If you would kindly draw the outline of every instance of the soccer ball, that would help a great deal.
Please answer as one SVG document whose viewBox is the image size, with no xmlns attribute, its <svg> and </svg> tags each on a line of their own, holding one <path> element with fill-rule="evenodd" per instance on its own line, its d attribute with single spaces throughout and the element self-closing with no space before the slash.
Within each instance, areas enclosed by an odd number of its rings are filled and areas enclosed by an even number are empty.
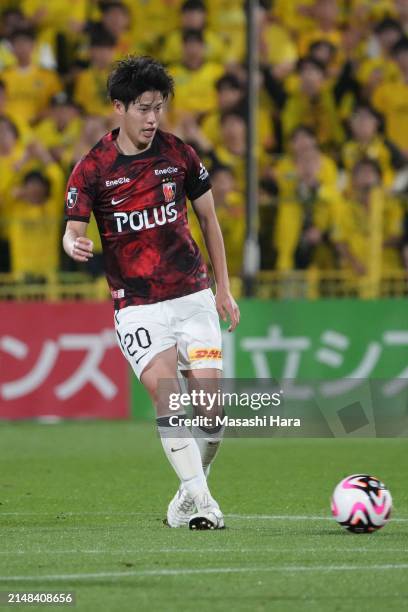
<svg viewBox="0 0 408 612">
<path fill-rule="evenodd" d="M 346 529 L 354 533 L 372 533 L 385 525 L 390 517 L 392 506 L 392 498 L 390 493 L 383 483 L 376 478 L 366 474 L 355 474 L 343 479 L 336 487 L 332 496 L 331 505 L 332 514 L 337 522 Z"/>
</svg>

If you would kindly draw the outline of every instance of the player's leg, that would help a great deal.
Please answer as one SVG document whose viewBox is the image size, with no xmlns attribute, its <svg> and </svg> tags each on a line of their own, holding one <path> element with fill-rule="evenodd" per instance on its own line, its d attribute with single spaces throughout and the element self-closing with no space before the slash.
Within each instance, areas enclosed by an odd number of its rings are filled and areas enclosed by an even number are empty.
<svg viewBox="0 0 408 612">
<path fill-rule="evenodd" d="M 189 391 L 212 391 L 216 393 L 219 388 L 219 380 L 222 376 L 222 339 L 218 315 L 215 305 L 215 299 L 212 291 L 208 289 L 186 297 L 179 299 L 180 323 L 177 329 L 178 335 L 179 369 L 187 380 Z M 204 469 L 208 477 L 210 466 L 216 455 L 220 446 L 224 429 L 214 422 L 211 427 L 193 427 L 192 432 L 200 449 Z M 195 413 L 205 416 L 211 416 L 205 405 L 201 409 L 197 405 Z M 214 417 L 222 414 L 222 408 L 215 404 L 212 411 Z"/>
<path fill-rule="evenodd" d="M 223 517 L 218 505 L 211 496 L 203 469 L 200 452 L 196 442 L 183 421 L 184 414 L 179 411 L 171 411 L 169 407 L 170 403 L 170 394 L 180 392 L 176 375 L 177 359 L 177 350 L 173 347 L 156 355 L 143 370 L 141 377 L 141 381 L 149 393 L 156 408 L 158 430 L 166 456 L 180 479 L 180 486 L 177 496 L 177 502 L 169 505 L 167 516 L 167 523 L 172 527 L 180 527 L 189 524 L 191 528 L 204 529 L 222 528 L 224 526 Z M 188 507 L 188 516 L 182 509 Z M 191 515 L 191 511 L 196 509 L 198 513 Z"/>
<path fill-rule="evenodd" d="M 171 526 L 188 525 L 188 519 L 195 507 L 194 498 L 208 492 L 206 480 L 202 467 L 200 452 L 194 439 L 182 421 L 182 411 L 170 411 L 168 394 L 180 392 L 177 376 L 177 365 L 176 338 L 170 325 L 165 302 L 152 305 L 132 306 L 115 312 L 115 328 L 121 350 L 131 365 L 136 375 L 142 382 L 148 391 L 155 407 L 159 432 L 165 453 L 181 481 L 183 496 L 188 498 L 189 512 L 187 516 L 182 512 L 182 521 L 175 520 Z M 170 426 L 170 416 L 180 418 L 175 427 Z M 182 498 L 181 503 L 182 510 L 184 506 Z"/>
<path fill-rule="evenodd" d="M 164 451 L 170 463 L 178 476 L 183 487 L 192 499 L 208 491 L 205 476 L 203 471 L 200 452 L 196 442 L 188 428 L 184 424 L 183 420 L 184 412 L 169 410 L 169 394 L 174 393 L 180 393 L 177 377 L 177 349 L 173 347 L 156 355 L 146 366 L 141 375 L 141 381 L 149 393 L 156 410 L 158 430 Z"/>
<path fill-rule="evenodd" d="M 221 333 L 213 294 L 210 289 L 173 300 L 174 304 L 174 327 L 177 339 L 179 369 L 187 379 L 190 393 L 194 390 L 198 391 L 217 392 L 222 371 Z M 193 432 L 200 450 L 203 465 L 207 471 L 220 445 L 222 437 L 222 430 L 218 428 L 218 424 L 214 422 L 206 431 L 200 427 L 194 428 Z M 190 517 L 190 527 L 202 529 L 213 527 L 211 517 L 216 516 L 215 528 L 224 525 L 222 514 L 216 501 L 212 498 L 197 504 L 197 512 Z M 194 415 L 211 417 L 219 414 L 219 407 L 215 403 L 211 412 L 207 412 L 207 406 L 194 406 Z"/>
<path fill-rule="evenodd" d="M 213 420 L 207 426 L 201 425 L 192 427 L 192 433 L 196 441 L 199 448 L 204 472 L 208 479 L 211 465 L 217 454 L 223 438 L 224 428 L 221 424 L 215 422 L 215 416 L 223 417 L 223 408 L 215 402 L 211 411 L 208 410 L 208 405 L 197 406 L 194 413 L 199 416 L 206 416 Z M 214 368 L 203 368 L 184 371 L 184 374 L 187 379 L 189 392 L 202 390 L 216 394 L 219 387 L 217 382 L 222 376 L 222 370 Z M 214 384 L 210 383 L 214 380 Z"/>
<path fill-rule="evenodd" d="M 224 428 L 217 420 L 223 413 L 223 407 L 218 404 L 216 400 L 220 386 L 220 380 L 222 373 L 220 369 L 213 367 L 189 370 L 183 373 L 187 377 L 190 396 L 196 391 L 195 398 L 202 398 L 193 405 L 193 416 L 205 417 L 205 422 L 193 427 L 192 432 L 199 448 L 204 472 L 208 476 L 211 464 L 217 453 L 223 437 Z M 196 510 L 190 517 L 189 522 L 190 529 L 196 528 L 200 529 L 211 528 L 212 513 L 216 514 L 220 523 L 224 524 L 223 517 L 218 505 L 213 498 L 206 505 L 198 506 Z M 209 396 L 213 399 L 210 403 L 206 400 Z M 213 508 L 207 508 L 212 504 Z"/>
</svg>

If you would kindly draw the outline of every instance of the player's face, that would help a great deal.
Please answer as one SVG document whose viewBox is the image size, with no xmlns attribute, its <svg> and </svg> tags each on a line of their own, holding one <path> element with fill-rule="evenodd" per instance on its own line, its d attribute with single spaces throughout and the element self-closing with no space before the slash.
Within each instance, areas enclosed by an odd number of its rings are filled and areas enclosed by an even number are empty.
<svg viewBox="0 0 408 612">
<path fill-rule="evenodd" d="M 144 149 L 150 146 L 158 127 L 163 110 L 164 99 L 161 93 L 157 91 L 146 91 L 137 99 L 129 105 L 127 111 L 123 112 L 122 117 L 122 126 L 131 140 L 138 149 Z"/>
</svg>

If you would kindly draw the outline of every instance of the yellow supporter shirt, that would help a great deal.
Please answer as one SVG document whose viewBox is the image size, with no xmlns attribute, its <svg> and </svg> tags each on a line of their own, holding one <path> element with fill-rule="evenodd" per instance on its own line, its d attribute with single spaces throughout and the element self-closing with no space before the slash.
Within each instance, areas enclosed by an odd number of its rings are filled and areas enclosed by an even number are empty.
<svg viewBox="0 0 408 612">
<path fill-rule="evenodd" d="M 16 162 L 23 156 L 23 150 L 20 145 L 16 145 L 11 153 L 6 156 L 0 156 L 0 164 L 1 168 L 0 177 L 0 237 L 6 238 L 8 234 L 8 205 L 10 194 L 18 179 L 16 174 L 15 167 Z"/>
<path fill-rule="evenodd" d="M 374 160 L 379 164 L 382 171 L 384 184 L 388 187 L 392 185 L 394 178 L 394 174 L 391 163 L 391 154 L 383 139 L 379 135 L 369 143 L 365 145 L 353 140 L 349 140 L 343 145 L 341 153 L 342 161 L 345 169 L 350 173 L 356 162 L 364 158 L 368 158 Z"/>
<path fill-rule="evenodd" d="M 107 96 L 106 83 L 110 70 L 99 70 L 93 67 L 91 67 L 80 72 L 75 81 L 74 92 L 74 100 L 83 108 L 85 113 L 89 115 L 95 115 L 108 116 L 113 112 L 111 103 Z"/>
<path fill-rule="evenodd" d="M 392 84 L 393 82 L 398 81 L 400 77 L 400 73 L 395 62 L 390 59 L 383 57 L 379 57 L 377 58 L 369 58 L 362 61 L 356 73 L 356 77 L 361 84 L 366 85 L 372 80 L 373 76 L 378 75 L 379 81 L 378 85 L 384 83 Z"/>
<path fill-rule="evenodd" d="M 11 268 L 13 273 L 21 275 L 29 274 L 37 276 L 41 276 L 57 271 L 59 263 L 59 246 L 62 220 L 61 211 L 61 204 L 63 193 L 64 175 L 57 164 L 50 164 L 45 172 L 51 183 L 51 189 L 50 196 L 44 204 L 36 205 L 14 197 L 10 194 L 8 207 L 9 235 L 11 258 Z"/>
<path fill-rule="evenodd" d="M 311 216 L 313 226 L 321 231 L 330 233 L 335 226 L 337 215 L 337 208 L 339 204 L 339 193 L 335 190 L 322 186 L 318 191 L 313 202 L 309 203 L 302 202 L 298 199 L 280 199 L 279 203 L 274 236 L 274 241 L 277 252 L 276 270 L 287 271 L 294 269 L 295 265 L 295 255 L 301 235 L 306 215 Z M 318 246 L 315 250 L 311 265 L 327 268 L 332 267 L 332 260 L 327 258 L 331 255 L 324 244 Z"/>
<path fill-rule="evenodd" d="M 9 234 L 11 257 L 11 269 L 13 273 L 18 275 L 31 274 L 37 276 L 47 275 L 57 270 L 59 259 L 59 219 L 55 214 L 49 213 L 49 205 L 34 205 L 16 199 L 13 203 L 13 216 L 10 222 Z"/>
<path fill-rule="evenodd" d="M 6 101 L 6 111 L 12 119 L 29 123 L 33 122 L 47 107 L 52 96 L 61 91 L 62 87 L 59 79 L 56 73 L 50 70 L 45 69 L 35 65 L 32 65 L 27 68 L 20 68 L 16 66 L 8 68 L 0 73 L 0 78 L 5 81 L 7 98 Z"/>
<path fill-rule="evenodd" d="M 123 0 L 130 12 L 132 25 L 132 32 L 135 39 L 141 45 L 147 49 L 151 49 L 154 45 L 155 41 L 161 36 L 166 35 L 180 26 L 180 10 L 183 0 L 152 0 Z"/>
<path fill-rule="evenodd" d="M 266 28 L 263 34 L 265 42 L 267 46 L 267 55 L 266 59 L 269 64 L 276 65 L 296 63 L 298 56 L 296 45 L 290 35 L 283 26 L 277 23 L 271 23 Z"/>
<path fill-rule="evenodd" d="M 208 10 L 208 22 L 210 29 L 223 38 L 225 49 L 225 54 L 223 60 L 224 64 L 240 62 L 244 60 L 246 51 L 246 26 L 245 15 L 242 4 L 234 0 L 209 0 L 205 3 Z"/>
<path fill-rule="evenodd" d="M 221 146 L 215 148 L 215 153 L 217 158 L 221 164 L 229 167 L 233 174 L 237 187 L 237 191 L 242 194 L 245 192 L 246 180 L 246 159 L 245 155 L 238 155 L 230 151 L 225 147 L 221 145 Z M 261 176 L 266 169 L 266 168 L 271 165 L 271 160 L 269 155 L 260 147 L 258 147 L 256 155 L 258 162 L 258 171 Z"/>
<path fill-rule="evenodd" d="M 245 156 L 237 155 L 231 152 L 223 146 L 215 147 L 215 152 L 218 159 L 222 165 L 228 166 L 231 170 L 234 176 L 235 181 L 239 192 L 244 194 L 246 181 L 245 170 L 246 161 Z"/>
<path fill-rule="evenodd" d="M 273 3 L 272 16 L 276 18 L 291 31 L 298 33 L 313 29 L 315 26 L 313 19 L 303 13 L 303 7 L 309 8 L 314 4 L 314 0 L 277 0 Z"/>
<path fill-rule="evenodd" d="M 314 130 L 321 145 L 326 146 L 341 142 L 343 136 L 343 132 L 332 94 L 328 88 L 324 88 L 316 100 L 312 100 L 306 96 L 299 90 L 290 95 L 283 110 L 282 117 L 282 121 L 284 136 L 287 138 L 297 126 L 302 124 L 307 126 Z"/>
<path fill-rule="evenodd" d="M 245 14 L 241 3 L 236 0 L 207 0 L 205 4 L 208 10 L 208 18 L 209 26 L 217 32 L 226 31 L 230 31 L 235 34 L 241 32 L 241 30 L 245 28 Z"/>
<path fill-rule="evenodd" d="M 182 34 L 180 30 L 177 30 L 170 33 L 165 39 L 164 43 L 158 51 L 160 60 L 166 64 L 172 64 L 181 62 L 182 58 Z M 205 58 L 207 62 L 224 62 L 225 54 L 225 48 L 222 39 L 213 32 L 207 29 L 204 31 L 205 53 Z"/>
<path fill-rule="evenodd" d="M 115 52 L 114 61 L 118 61 L 122 59 L 126 56 L 130 54 L 143 54 L 145 50 L 144 49 L 137 39 L 136 39 L 131 31 L 125 31 L 120 37 L 115 47 Z"/>
<path fill-rule="evenodd" d="M 181 64 L 176 64 L 170 67 L 170 72 L 174 79 L 175 83 L 175 96 L 172 102 L 172 109 L 177 117 L 186 113 L 191 113 L 201 115 L 215 110 L 217 106 L 217 99 L 215 85 L 224 72 L 224 68 L 221 64 L 209 62 L 204 64 L 197 70 L 190 70 Z"/>
<path fill-rule="evenodd" d="M 320 41 L 325 41 L 332 44 L 336 49 L 341 49 L 342 39 L 342 34 L 340 30 L 336 29 L 324 32 L 324 31 L 318 29 L 306 32 L 300 36 L 298 43 L 299 53 L 302 57 L 307 54 L 311 45 L 315 42 Z"/>
<path fill-rule="evenodd" d="M 373 190 L 371 197 L 373 205 L 380 206 L 380 226 L 375 228 L 371 207 L 367 208 L 359 202 L 354 199 L 352 192 L 342 204 L 342 213 L 338 215 L 334 235 L 336 242 L 343 243 L 347 245 L 352 255 L 364 265 L 368 271 L 372 262 L 377 257 L 373 253 L 373 243 L 378 243 L 380 250 L 380 260 L 384 272 L 402 268 L 400 250 L 396 247 L 383 247 L 382 244 L 390 238 L 402 238 L 403 228 L 403 210 L 401 204 L 395 198 L 387 197 L 382 189 Z M 351 270 L 350 263 L 342 260 L 342 268 Z"/>
<path fill-rule="evenodd" d="M 238 276 L 242 273 L 246 223 L 245 222 L 245 210 L 242 195 L 236 192 L 231 192 L 227 198 L 227 205 L 221 206 L 216 206 L 217 215 L 224 240 L 229 271 L 232 276 Z"/>
<path fill-rule="evenodd" d="M 232 190 L 227 196 L 225 204 L 220 205 L 215 202 L 217 215 L 223 237 L 228 265 L 229 272 L 231 276 L 237 276 L 241 274 L 243 262 L 243 253 L 245 238 L 245 212 L 243 195 L 238 192 Z M 198 220 L 191 206 L 188 206 L 188 217 L 189 225 L 193 238 L 208 262 L 207 252 L 204 240 Z"/>
<path fill-rule="evenodd" d="M 265 108 L 258 108 L 257 125 L 257 136 L 260 140 L 260 145 L 269 149 L 274 145 L 275 139 L 273 129 L 273 125 L 271 113 Z M 214 147 L 222 146 L 221 127 L 221 113 L 216 110 L 205 117 L 202 122 L 201 127 L 204 134 Z"/>
<path fill-rule="evenodd" d="M 22 0 L 22 9 L 24 13 L 28 18 L 32 18 L 37 12 L 41 14 L 40 25 L 41 29 L 48 28 L 55 32 L 69 30 L 69 25 L 71 20 L 82 23 L 86 21 L 88 0 L 55 0 L 52 2 L 44 2 L 44 0 Z"/>
<path fill-rule="evenodd" d="M 3 40 L 0 43 L 0 71 L 15 64 L 16 60 L 10 45 L 7 41 Z"/>
<path fill-rule="evenodd" d="M 281 198 L 293 198 L 296 194 L 298 183 L 298 177 L 295 162 L 291 155 L 285 155 L 275 165 L 274 170 Z M 338 177 L 337 167 L 334 161 L 328 156 L 320 154 L 319 167 L 317 178 L 320 185 L 330 190 L 335 190 Z"/>
<path fill-rule="evenodd" d="M 400 80 L 391 85 L 387 83 L 380 85 L 375 92 L 372 99 L 374 107 L 383 114 L 386 120 L 386 131 L 387 137 L 403 151 L 408 151 L 408 84 Z"/>
<path fill-rule="evenodd" d="M 45 119 L 38 124 L 33 130 L 33 136 L 45 147 L 53 153 L 53 150 L 57 150 L 58 153 L 62 154 L 62 158 L 61 162 L 63 165 L 66 159 L 71 159 L 74 147 L 81 134 L 82 124 L 82 118 L 76 117 L 68 124 L 64 130 L 59 131 L 55 122 L 51 118 Z"/>
</svg>

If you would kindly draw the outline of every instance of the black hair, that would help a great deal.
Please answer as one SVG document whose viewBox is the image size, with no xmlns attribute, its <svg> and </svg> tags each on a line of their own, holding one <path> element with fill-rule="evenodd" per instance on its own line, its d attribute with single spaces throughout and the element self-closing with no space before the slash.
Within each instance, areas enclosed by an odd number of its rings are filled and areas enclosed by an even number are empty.
<svg viewBox="0 0 408 612">
<path fill-rule="evenodd" d="M 89 44 L 91 48 L 103 47 L 107 47 L 112 48 L 116 46 L 117 41 L 114 35 L 109 32 L 105 27 L 100 24 L 96 24 L 94 28 L 91 31 L 89 39 Z"/>
<path fill-rule="evenodd" d="M 129 14 L 129 11 L 128 6 L 119 0 L 111 0 L 104 2 L 100 5 L 100 9 L 102 13 L 103 14 L 107 12 L 112 9 L 119 9 L 128 14 Z"/>
<path fill-rule="evenodd" d="M 41 172 L 37 170 L 32 170 L 24 175 L 23 180 L 23 184 L 26 185 L 30 181 L 36 181 L 40 182 L 46 191 L 47 198 L 49 197 L 51 189 L 51 184 L 49 179 Z"/>
<path fill-rule="evenodd" d="M 108 78 L 107 86 L 109 96 L 112 101 L 117 100 L 123 103 L 126 108 L 146 91 L 159 91 L 165 100 L 174 93 L 174 81 L 162 64 L 153 58 L 148 56 L 139 56 L 129 55 L 124 59 L 117 62 Z"/>
<path fill-rule="evenodd" d="M 337 49 L 335 45 L 331 42 L 329 40 L 323 39 L 318 39 L 311 43 L 309 47 L 309 53 L 313 53 L 316 49 L 322 46 L 324 46 L 330 49 L 330 50 L 333 55 L 335 54 Z M 316 59 L 313 57 L 312 55 L 313 59 Z"/>
<path fill-rule="evenodd" d="M 182 13 L 190 11 L 199 11 L 206 12 L 206 8 L 205 3 L 201 0 L 187 0 L 182 4 L 181 9 Z"/>
<path fill-rule="evenodd" d="M 402 36 L 392 48 L 392 55 L 395 56 L 399 55 L 402 52 L 407 52 L 408 50 L 408 37 L 404 36 Z"/>
<path fill-rule="evenodd" d="M 399 31 L 401 36 L 403 36 L 403 30 L 400 23 L 396 20 L 391 18 L 385 18 L 380 22 L 375 25 L 374 30 L 375 34 L 380 34 L 386 31 L 391 30 L 395 30 Z"/>
<path fill-rule="evenodd" d="M 190 42 L 197 42 L 204 43 L 204 38 L 203 34 L 201 30 L 189 29 L 182 31 L 182 39 L 183 43 Z"/>
<path fill-rule="evenodd" d="M 240 90 L 242 91 L 242 86 L 240 81 L 236 75 L 230 74 L 225 74 L 219 78 L 216 82 L 216 89 L 218 92 L 225 88 Z"/>
<path fill-rule="evenodd" d="M 351 117 L 355 114 L 360 111 L 366 111 L 374 117 L 376 118 L 380 125 L 383 121 L 383 117 L 382 116 L 369 102 L 365 101 L 357 101 L 354 106 L 352 112 Z"/>
<path fill-rule="evenodd" d="M 8 116 L 4 115 L 0 115 L 0 123 L 6 123 L 13 133 L 16 139 L 18 139 L 20 135 L 19 131 L 16 125 Z"/>
<path fill-rule="evenodd" d="M 299 72 L 303 70 L 303 68 L 307 66 L 307 65 L 311 65 L 316 68 L 320 71 L 325 75 L 326 73 L 326 69 L 323 63 L 315 58 L 310 56 L 305 56 L 300 59 L 297 64 L 297 71 Z"/>
<path fill-rule="evenodd" d="M 11 33 L 9 38 L 11 42 L 15 41 L 18 38 L 27 38 L 33 41 L 36 39 L 36 34 L 34 29 L 29 27 L 25 27 L 23 28 L 19 28 L 15 30 Z"/>
<path fill-rule="evenodd" d="M 17 15 L 20 17 L 24 17 L 24 15 L 20 8 L 14 7 L 10 7 L 1 11 L 0 17 L 3 21 L 3 19 L 8 17 L 11 15 Z"/>
<path fill-rule="evenodd" d="M 211 174 L 212 178 L 217 172 L 227 172 L 231 174 L 232 175 L 234 174 L 232 169 L 231 166 L 222 163 L 217 161 L 211 168 Z"/>
<path fill-rule="evenodd" d="M 355 175 L 362 167 L 366 166 L 370 166 L 377 174 L 380 179 L 382 178 L 382 170 L 380 164 L 375 160 L 368 157 L 364 157 L 362 158 L 356 162 L 352 169 L 352 174 Z"/>
<path fill-rule="evenodd" d="M 236 117 L 242 120 L 245 124 L 247 123 L 247 119 L 243 109 L 239 106 L 233 109 L 231 109 L 225 110 L 225 111 L 221 113 L 221 126 L 228 118 L 232 117 Z"/>
</svg>

